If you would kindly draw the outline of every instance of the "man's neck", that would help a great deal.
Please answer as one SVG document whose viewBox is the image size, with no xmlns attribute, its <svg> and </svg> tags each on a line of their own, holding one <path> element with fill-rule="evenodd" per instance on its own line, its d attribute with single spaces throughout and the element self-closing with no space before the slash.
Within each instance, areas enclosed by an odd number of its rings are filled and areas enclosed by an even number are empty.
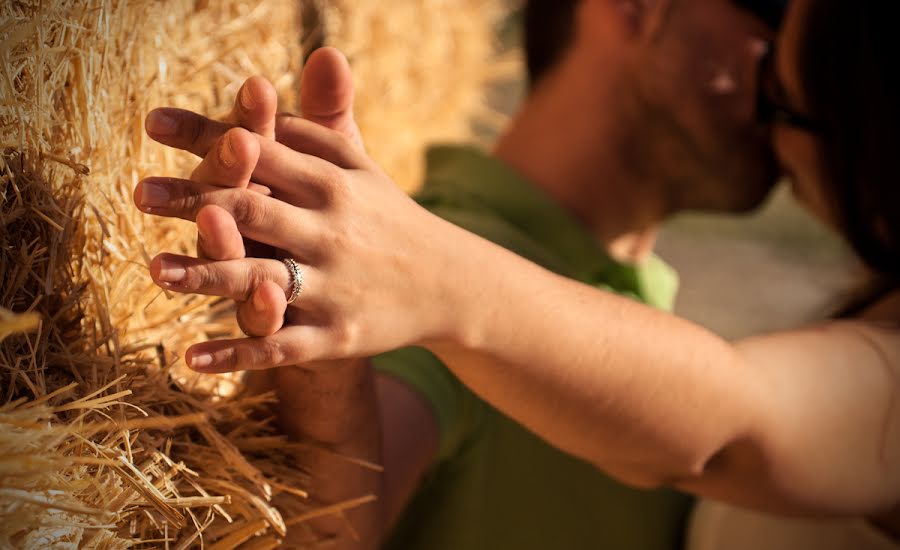
<svg viewBox="0 0 900 550">
<path fill-rule="evenodd" d="M 629 158 L 629 134 L 631 130 L 615 124 L 616 108 L 613 89 L 608 89 L 607 97 L 597 97 L 595 87 L 589 94 L 585 88 L 559 86 L 555 78 L 534 91 L 496 147 L 494 155 L 546 192 L 588 228 L 614 259 L 630 263 L 637 263 L 649 256 L 655 243 L 658 226 L 667 213 L 664 197 L 654 182 L 643 181 L 624 159 Z"/>
</svg>

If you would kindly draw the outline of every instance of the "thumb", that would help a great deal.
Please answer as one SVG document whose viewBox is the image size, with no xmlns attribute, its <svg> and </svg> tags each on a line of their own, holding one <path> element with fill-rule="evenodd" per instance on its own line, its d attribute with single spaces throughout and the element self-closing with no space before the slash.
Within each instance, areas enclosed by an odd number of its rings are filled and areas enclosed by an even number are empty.
<svg viewBox="0 0 900 550">
<path fill-rule="evenodd" d="M 339 50 L 329 47 L 323 47 L 312 53 L 306 63 L 301 77 L 300 90 L 300 101 L 302 117 L 306 119 L 341 133 L 362 150 L 364 149 L 362 137 L 353 115 L 353 107 L 355 92 L 352 74 L 347 59 Z"/>
<path fill-rule="evenodd" d="M 274 138 L 275 132 L 275 121 L 278 99 L 276 90 L 270 82 L 261 76 L 254 76 L 245 81 L 238 93 L 233 109 L 225 120 L 229 123 L 239 126 L 270 139 Z"/>
</svg>

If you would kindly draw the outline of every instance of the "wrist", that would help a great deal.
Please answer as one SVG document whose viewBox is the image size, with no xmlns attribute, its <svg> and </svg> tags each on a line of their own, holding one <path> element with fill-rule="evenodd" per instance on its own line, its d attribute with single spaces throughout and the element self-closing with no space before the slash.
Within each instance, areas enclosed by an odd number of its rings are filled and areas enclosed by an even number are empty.
<svg viewBox="0 0 900 550">
<path fill-rule="evenodd" d="M 505 271 L 508 252 L 493 243 L 443 220 L 448 230 L 444 232 L 445 237 L 438 246 L 439 259 L 428 264 L 433 266 L 430 289 L 426 295 L 431 297 L 427 304 L 432 329 L 418 345 L 437 353 L 438 349 L 446 351 L 460 350 L 473 351 L 481 350 L 487 340 L 491 317 L 502 300 L 498 299 L 501 288 L 500 273 Z"/>
<path fill-rule="evenodd" d="M 368 359 L 347 359 L 273 369 L 273 384 L 277 399 L 277 417 L 282 431 L 292 439 L 314 441 L 336 449 L 358 441 L 360 434 L 369 431 L 374 407 L 374 376 Z"/>
</svg>

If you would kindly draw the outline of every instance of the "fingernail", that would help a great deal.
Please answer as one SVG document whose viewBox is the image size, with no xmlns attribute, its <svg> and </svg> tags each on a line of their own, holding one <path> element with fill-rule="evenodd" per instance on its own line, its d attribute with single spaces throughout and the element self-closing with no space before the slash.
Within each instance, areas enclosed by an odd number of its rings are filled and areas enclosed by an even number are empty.
<svg viewBox="0 0 900 550">
<path fill-rule="evenodd" d="M 213 362 L 213 355 L 206 353 L 196 353 L 192 354 L 190 367 L 195 370 L 202 370 L 207 368 L 211 366 Z"/>
<path fill-rule="evenodd" d="M 141 205 L 145 207 L 163 207 L 169 205 L 170 198 L 170 194 L 167 188 L 159 183 L 143 182 L 141 189 Z"/>
<path fill-rule="evenodd" d="M 218 152 L 220 161 L 224 167 L 229 168 L 233 167 L 236 162 L 236 155 L 235 155 L 230 134 L 227 133 L 222 136 Z"/>
<path fill-rule="evenodd" d="M 182 266 L 170 260 L 160 258 L 160 269 L 158 277 L 161 282 L 168 282 L 173 283 L 181 281 L 186 277 L 186 269 Z"/>
<path fill-rule="evenodd" d="M 259 292 L 253 294 L 252 303 L 254 310 L 257 314 L 261 314 L 265 312 L 265 305 L 261 296 Z"/>
<path fill-rule="evenodd" d="M 205 227 L 198 223 L 197 226 L 198 242 L 198 246 L 201 245 L 204 241 L 208 240 L 208 236 L 205 231 Z"/>
<path fill-rule="evenodd" d="M 250 110 L 254 108 L 256 104 L 256 101 L 251 91 L 249 86 L 245 85 L 241 90 L 239 100 L 242 107 L 247 110 Z"/>
<path fill-rule="evenodd" d="M 148 115 L 147 122 L 147 128 L 148 132 L 161 136 L 170 136 L 176 134 L 179 125 L 177 120 L 161 111 L 155 110 Z"/>
</svg>

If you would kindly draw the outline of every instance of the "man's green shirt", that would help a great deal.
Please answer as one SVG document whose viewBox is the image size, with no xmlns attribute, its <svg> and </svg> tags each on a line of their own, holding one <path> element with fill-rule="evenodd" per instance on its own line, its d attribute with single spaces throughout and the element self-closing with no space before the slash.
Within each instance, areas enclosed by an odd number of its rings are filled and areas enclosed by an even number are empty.
<svg viewBox="0 0 900 550">
<path fill-rule="evenodd" d="M 679 548 L 691 498 L 670 490 L 638 491 L 615 481 L 587 463 L 559 451 L 474 395 L 434 356 L 421 348 L 406 348 L 374 358 L 375 369 L 405 382 L 420 394 L 433 410 L 440 430 L 439 451 L 432 466 L 384 548 L 403 550 L 515 550 L 596 549 L 669 550 Z M 674 271 L 656 257 L 637 267 L 613 262 L 588 232 L 552 199 L 501 162 L 473 148 L 439 147 L 428 152 L 426 182 L 416 200 L 435 214 L 562 275 L 666 309 L 671 309 L 678 283 Z M 547 319 L 548 334 L 554 332 L 553 319 Z M 435 303 L 433 307 L 452 307 L 452 304 Z"/>
</svg>

